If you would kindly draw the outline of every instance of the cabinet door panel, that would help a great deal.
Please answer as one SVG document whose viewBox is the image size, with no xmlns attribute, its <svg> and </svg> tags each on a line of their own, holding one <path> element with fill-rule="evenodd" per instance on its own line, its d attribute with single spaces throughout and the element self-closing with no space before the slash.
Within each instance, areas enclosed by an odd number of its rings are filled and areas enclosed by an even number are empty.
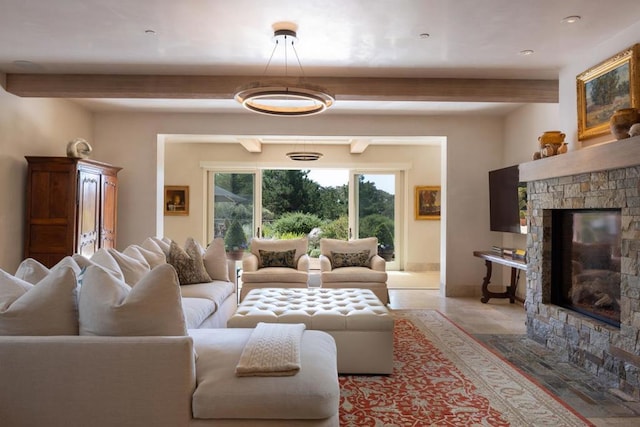
<svg viewBox="0 0 640 427">
<path fill-rule="evenodd" d="M 77 237 L 77 253 L 89 257 L 98 250 L 99 244 L 99 208 L 100 174 L 81 170 L 78 174 L 78 214 Z"/>
<path fill-rule="evenodd" d="M 101 227 L 100 246 L 106 248 L 115 248 L 116 242 L 116 223 L 117 201 L 117 177 L 108 175 L 102 175 L 102 197 L 101 220 Z"/>
</svg>

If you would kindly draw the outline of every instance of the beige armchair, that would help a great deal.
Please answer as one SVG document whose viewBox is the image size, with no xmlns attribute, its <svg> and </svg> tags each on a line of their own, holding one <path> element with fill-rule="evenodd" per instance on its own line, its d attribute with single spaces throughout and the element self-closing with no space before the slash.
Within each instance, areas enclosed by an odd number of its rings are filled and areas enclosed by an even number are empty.
<svg viewBox="0 0 640 427">
<path fill-rule="evenodd" d="M 307 254 L 308 242 L 306 238 L 281 240 L 263 239 L 253 238 L 250 243 L 250 253 L 246 254 L 242 261 L 243 272 L 241 277 L 242 283 L 240 297 L 240 302 L 251 289 L 272 287 L 279 288 L 306 288 L 308 280 L 309 258 Z"/>
<path fill-rule="evenodd" d="M 322 288 L 351 288 L 370 289 L 385 305 L 389 302 L 387 286 L 387 277 L 385 260 L 377 254 L 377 238 L 372 237 L 348 241 L 333 239 L 320 239 L 320 263 Z"/>
</svg>

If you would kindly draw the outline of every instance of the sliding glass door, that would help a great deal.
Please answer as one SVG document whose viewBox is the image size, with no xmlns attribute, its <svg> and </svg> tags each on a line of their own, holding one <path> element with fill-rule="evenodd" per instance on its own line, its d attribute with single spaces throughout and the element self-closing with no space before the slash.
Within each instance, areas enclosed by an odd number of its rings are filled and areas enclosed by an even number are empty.
<svg viewBox="0 0 640 427">
<path fill-rule="evenodd" d="M 352 179 L 354 212 L 351 216 L 352 220 L 353 235 L 359 238 L 372 237 L 378 237 L 378 254 L 387 261 L 387 269 L 398 269 L 399 263 L 396 253 L 398 230 L 396 219 L 397 215 L 397 174 L 393 172 L 386 172 L 372 173 L 354 173 Z"/>
<path fill-rule="evenodd" d="M 210 197 L 209 204 L 213 217 L 210 223 L 208 234 L 212 237 L 220 237 L 225 239 L 225 245 L 228 252 L 234 252 L 239 259 L 247 247 L 250 239 L 254 234 L 256 221 L 255 214 L 255 191 L 256 173 L 212 172 L 210 176 Z"/>
<path fill-rule="evenodd" d="M 400 172 L 357 172 L 346 169 L 316 169 L 308 170 L 267 169 L 236 172 L 209 171 L 209 238 L 224 237 L 227 250 L 245 249 L 252 236 L 271 238 L 293 238 L 308 234 L 310 255 L 317 257 L 319 253 L 319 239 L 323 237 L 341 239 L 377 236 L 379 245 L 378 252 L 387 262 L 387 270 L 399 269 L 399 234 L 400 225 L 397 220 L 399 209 L 398 189 Z"/>
</svg>

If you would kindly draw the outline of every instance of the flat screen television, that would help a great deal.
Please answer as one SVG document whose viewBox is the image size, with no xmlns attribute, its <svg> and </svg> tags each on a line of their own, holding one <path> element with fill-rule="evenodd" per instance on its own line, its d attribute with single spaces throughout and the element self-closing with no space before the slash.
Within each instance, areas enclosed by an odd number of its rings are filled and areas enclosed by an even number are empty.
<svg viewBox="0 0 640 427">
<path fill-rule="evenodd" d="M 526 216 L 526 183 L 519 182 L 519 172 L 518 165 L 508 167 L 489 171 L 490 218 L 490 230 L 493 231 L 526 234 L 527 232 L 526 222 L 520 220 Z"/>
</svg>

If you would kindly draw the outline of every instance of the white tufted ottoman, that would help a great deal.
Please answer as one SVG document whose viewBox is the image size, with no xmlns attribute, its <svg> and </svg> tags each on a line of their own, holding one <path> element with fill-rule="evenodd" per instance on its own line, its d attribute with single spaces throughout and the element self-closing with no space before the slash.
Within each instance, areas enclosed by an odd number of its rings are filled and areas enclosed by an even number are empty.
<svg viewBox="0 0 640 427">
<path fill-rule="evenodd" d="M 283 323 L 304 323 L 308 329 L 321 330 L 331 334 L 336 341 L 338 372 L 356 374 L 391 374 L 393 367 L 393 333 L 394 321 L 392 315 L 370 289 L 278 288 L 262 288 L 250 291 L 240 304 L 236 312 L 227 322 L 227 326 L 239 328 L 255 327 L 260 322 Z"/>
</svg>

